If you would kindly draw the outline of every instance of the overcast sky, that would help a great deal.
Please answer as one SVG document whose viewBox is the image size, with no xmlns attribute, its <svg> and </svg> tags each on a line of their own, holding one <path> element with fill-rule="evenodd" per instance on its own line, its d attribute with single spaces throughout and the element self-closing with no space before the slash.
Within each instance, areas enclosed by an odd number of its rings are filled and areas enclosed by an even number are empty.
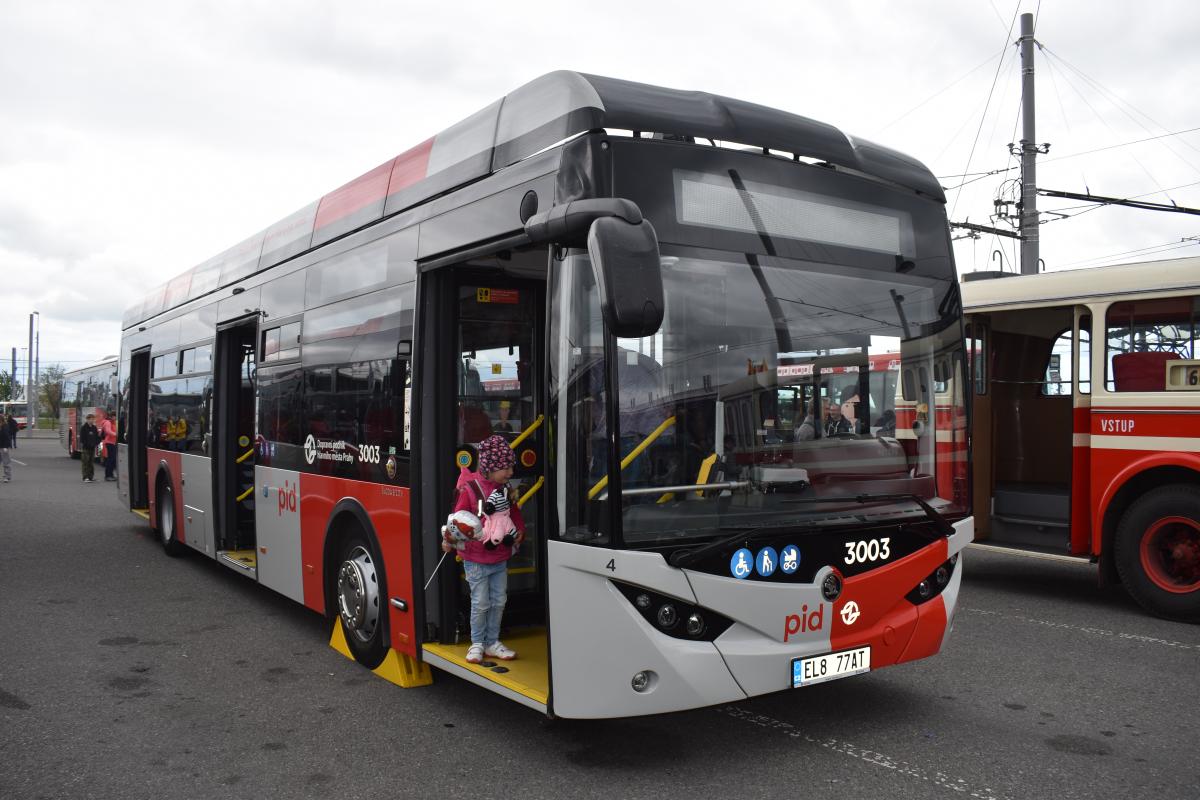
<svg viewBox="0 0 1200 800">
<path fill-rule="evenodd" d="M 1194 80 L 1200 72 L 1200 5 L 1193 0 L 926 0 L 709 4 L 612 0 L 603 4 L 493 2 L 174 2 L 0 0 L 0 368 L 8 369 L 11 347 L 26 348 L 29 312 L 40 312 L 40 361 L 74 367 L 118 351 L 121 313 L 145 292 L 479 109 L 536 76 L 563 68 L 749 100 L 814 118 L 909 153 L 926 163 L 947 187 L 952 220 L 988 224 L 997 192 L 1016 172 L 983 177 L 958 191 L 961 175 L 1011 167 L 1006 144 L 1020 138 L 1016 12 L 1037 12 L 1038 141 L 1053 144 L 1037 171 L 1040 187 L 1200 207 L 1200 130 L 1122 147 L 1112 146 L 1200 127 Z M 1106 207 L 1042 227 L 1042 255 L 1050 270 L 1199 253 L 1200 217 Z M 959 273 L 1011 261 L 1012 241 L 988 237 L 956 243 Z M 1085 211 L 1079 202 L 1042 199 L 1039 208 Z"/>
</svg>

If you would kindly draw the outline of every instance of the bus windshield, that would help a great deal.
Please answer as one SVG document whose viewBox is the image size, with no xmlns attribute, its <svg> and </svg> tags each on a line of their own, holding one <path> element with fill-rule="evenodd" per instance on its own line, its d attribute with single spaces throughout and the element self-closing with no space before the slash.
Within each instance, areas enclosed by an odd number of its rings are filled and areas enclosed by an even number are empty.
<svg viewBox="0 0 1200 800">
<path fill-rule="evenodd" d="M 780 527 L 922 519 L 922 508 L 895 496 L 917 495 L 943 514 L 966 513 L 966 422 L 963 394 L 961 311 L 954 279 L 834 264 L 663 247 L 665 314 L 662 328 L 650 338 L 615 340 L 617 432 L 620 468 L 609 471 L 608 406 L 597 373 L 600 334 L 576 329 L 574 356 L 590 388 L 572 394 L 588 407 L 576 434 L 587 438 L 566 465 L 565 484 L 587 494 L 586 506 L 604 505 L 620 487 L 620 529 L 626 547 L 661 546 L 683 539 L 709 538 L 737 528 Z M 575 307 L 582 318 L 597 321 L 586 256 L 577 255 Z M 596 536 L 605 523 L 597 509 L 578 508 L 576 534 Z M 863 495 L 889 495 L 890 501 L 858 502 Z M 841 497 L 846 504 L 795 500 Z"/>
</svg>

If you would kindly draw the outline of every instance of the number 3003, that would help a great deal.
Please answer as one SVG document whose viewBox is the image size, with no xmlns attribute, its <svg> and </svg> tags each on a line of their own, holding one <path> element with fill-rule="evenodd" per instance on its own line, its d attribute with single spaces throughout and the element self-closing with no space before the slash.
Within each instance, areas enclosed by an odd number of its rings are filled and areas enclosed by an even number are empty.
<svg viewBox="0 0 1200 800">
<path fill-rule="evenodd" d="M 843 563 L 850 565 L 890 559 L 890 538 L 885 537 L 879 539 L 845 542 L 847 552 Z"/>
</svg>

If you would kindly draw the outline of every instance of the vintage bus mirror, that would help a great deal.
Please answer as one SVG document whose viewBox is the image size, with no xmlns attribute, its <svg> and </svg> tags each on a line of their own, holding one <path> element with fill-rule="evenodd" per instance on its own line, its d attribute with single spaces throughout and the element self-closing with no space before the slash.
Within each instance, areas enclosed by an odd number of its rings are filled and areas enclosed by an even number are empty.
<svg viewBox="0 0 1200 800">
<path fill-rule="evenodd" d="M 588 249 L 599 290 L 601 307 L 605 320 L 613 334 L 620 338 L 638 338 L 652 335 L 659 330 L 664 316 L 663 284 L 657 236 L 652 226 L 646 219 L 635 224 L 618 217 L 601 217 L 592 223 L 588 236 Z"/>
</svg>

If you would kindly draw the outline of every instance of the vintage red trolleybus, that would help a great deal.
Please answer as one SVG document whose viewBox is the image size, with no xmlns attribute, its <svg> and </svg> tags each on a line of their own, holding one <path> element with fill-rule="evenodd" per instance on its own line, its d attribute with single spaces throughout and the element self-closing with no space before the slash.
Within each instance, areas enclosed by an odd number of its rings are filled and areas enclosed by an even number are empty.
<svg viewBox="0 0 1200 800">
<path fill-rule="evenodd" d="M 975 354 L 973 431 L 974 503 L 978 539 L 987 544 L 1095 560 L 1104 582 L 1120 582 L 1139 603 L 1155 614 L 1181 620 L 1200 620 L 1200 257 L 1023 276 L 968 280 L 963 286 L 970 350 Z"/>
<path fill-rule="evenodd" d="M 120 497 L 149 519 L 168 554 L 196 551 L 331 618 L 334 647 L 405 687 L 427 683 L 435 667 L 554 716 L 599 717 L 650 714 L 726 702 L 856 674 L 935 654 L 949 635 L 961 579 L 958 554 L 972 536 L 966 459 L 945 458 L 936 442 L 966 442 L 962 310 L 941 188 L 924 165 L 804 117 L 735 100 L 568 72 L 544 76 L 160 287 L 125 314 L 120 364 Z M 528 541 L 510 562 L 505 639 L 521 656 L 504 664 L 466 662 L 467 597 L 461 563 L 440 557 L 439 538 L 460 469 L 474 467 L 476 443 L 496 433 L 511 443 Z M 855 424 L 798 437 L 774 409 L 835 393 Z M 956 409 L 916 425 L 915 408 L 934 406 L 939 391 Z"/>
</svg>

